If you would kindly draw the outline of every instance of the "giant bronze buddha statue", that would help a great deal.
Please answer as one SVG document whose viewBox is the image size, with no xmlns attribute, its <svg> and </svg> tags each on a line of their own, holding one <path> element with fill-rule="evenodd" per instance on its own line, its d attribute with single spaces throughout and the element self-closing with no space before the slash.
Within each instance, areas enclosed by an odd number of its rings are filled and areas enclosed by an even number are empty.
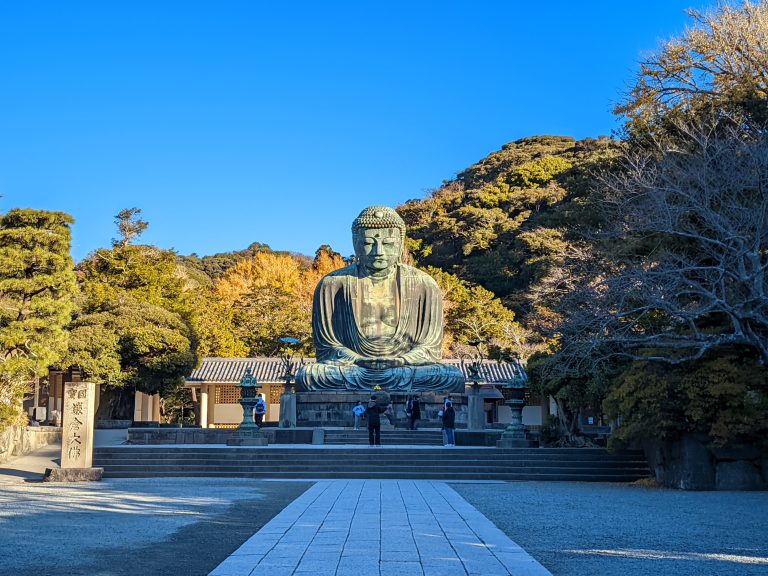
<svg viewBox="0 0 768 576">
<path fill-rule="evenodd" d="M 464 377 L 458 368 L 440 363 L 442 340 L 442 295 L 435 281 L 427 274 L 401 262 L 405 236 L 405 223 L 393 209 L 381 205 L 364 209 L 352 224 L 356 263 L 329 274 L 320 281 L 314 295 L 312 324 L 318 362 L 302 366 L 296 377 L 297 389 L 302 390 L 370 390 L 377 386 L 390 391 L 442 390 L 452 392 L 464 391 Z"/>
</svg>

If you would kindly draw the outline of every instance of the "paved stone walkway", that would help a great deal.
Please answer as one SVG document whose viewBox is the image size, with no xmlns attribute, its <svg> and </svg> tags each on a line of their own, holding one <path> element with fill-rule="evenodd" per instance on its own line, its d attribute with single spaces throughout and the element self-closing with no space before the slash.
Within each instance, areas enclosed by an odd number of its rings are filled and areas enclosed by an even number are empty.
<svg viewBox="0 0 768 576">
<path fill-rule="evenodd" d="M 209 576 L 244 576 L 248 575 L 297 576 L 552 576 L 549 572 L 444 482 L 393 480 L 336 480 L 318 482 L 268 523 L 215 569 Z"/>
</svg>

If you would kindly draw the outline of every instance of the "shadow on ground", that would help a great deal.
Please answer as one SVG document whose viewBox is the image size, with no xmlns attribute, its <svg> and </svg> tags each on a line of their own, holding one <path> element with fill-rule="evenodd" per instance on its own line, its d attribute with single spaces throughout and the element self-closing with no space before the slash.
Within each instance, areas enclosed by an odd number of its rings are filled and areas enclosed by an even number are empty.
<svg viewBox="0 0 768 576">
<path fill-rule="evenodd" d="M 67 538 L 67 507 L 47 511 L 40 519 L 41 529 L 53 530 L 61 536 L 59 549 L 47 549 L 44 554 L 37 554 L 27 562 L 9 566 L 0 561 L 0 573 L 12 573 L 17 576 L 134 576 L 138 574 L 163 574 L 206 575 L 291 502 L 311 486 L 312 482 L 260 482 L 253 492 L 256 497 L 237 500 L 219 510 L 214 507 L 193 511 L 181 507 L 171 514 L 195 514 L 201 518 L 168 534 L 158 530 L 157 541 L 121 545 L 119 540 L 108 546 L 88 547 L 87 543 Z M 149 509 L 130 511 L 131 506 L 115 505 L 109 506 L 98 505 L 98 516 L 94 515 L 93 534 L 96 540 L 103 531 L 110 531 L 127 516 L 139 514 L 146 515 Z M 216 492 L 215 480 L 211 486 L 200 485 L 201 492 Z M 152 530 L 151 524 L 147 521 L 146 530 Z M 58 522 L 49 516 L 56 514 Z M 4 572 L 8 568 L 12 568 L 12 572 Z M 12 525 L 5 530 L 13 531 Z"/>
</svg>

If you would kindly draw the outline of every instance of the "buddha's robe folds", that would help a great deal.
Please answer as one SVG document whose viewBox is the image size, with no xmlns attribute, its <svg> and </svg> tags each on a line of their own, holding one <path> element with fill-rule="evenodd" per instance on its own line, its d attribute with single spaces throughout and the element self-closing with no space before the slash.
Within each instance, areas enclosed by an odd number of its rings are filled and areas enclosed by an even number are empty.
<svg viewBox="0 0 768 576">
<path fill-rule="evenodd" d="M 430 276 L 412 267 L 400 264 L 396 271 L 397 308 L 398 316 L 396 328 L 391 336 L 368 337 L 361 331 L 362 307 L 360 276 L 357 265 L 351 265 L 325 276 L 319 283 L 314 295 L 313 308 L 313 332 L 318 362 L 303 366 L 297 374 L 296 382 L 298 390 L 369 390 L 379 385 L 383 390 L 404 391 L 440 390 L 464 392 L 464 376 L 458 368 L 440 363 L 442 340 L 442 296 L 437 285 Z M 358 366 L 354 362 L 361 358 L 403 358 L 406 366 L 377 369 Z"/>
</svg>

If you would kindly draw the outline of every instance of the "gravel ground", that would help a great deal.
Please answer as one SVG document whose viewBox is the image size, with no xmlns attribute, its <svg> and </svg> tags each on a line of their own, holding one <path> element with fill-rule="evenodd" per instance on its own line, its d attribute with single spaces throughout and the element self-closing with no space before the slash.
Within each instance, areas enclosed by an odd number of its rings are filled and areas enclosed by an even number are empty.
<svg viewBox="0 0 768 576">
<path fill-rule="evenodd" d="M 67 484 L 0 484 L 0 575 L 47 576 L 167 574 L 206 575 L 274 516 L 312 484 L 307 482 L 171 478 L 158 479 L 105 480 L 97 483 Z"/>
<path fill-rule="evenodd" d="M 613 574 L 622 576 L 659 575 L 690 576 L 768 576 L 768 492 L 687 492 L 614 484 L 513 482 L 501 484 L 452 484 L 453 488 L 556 576 L 589 576 Z"/>
</svg>

